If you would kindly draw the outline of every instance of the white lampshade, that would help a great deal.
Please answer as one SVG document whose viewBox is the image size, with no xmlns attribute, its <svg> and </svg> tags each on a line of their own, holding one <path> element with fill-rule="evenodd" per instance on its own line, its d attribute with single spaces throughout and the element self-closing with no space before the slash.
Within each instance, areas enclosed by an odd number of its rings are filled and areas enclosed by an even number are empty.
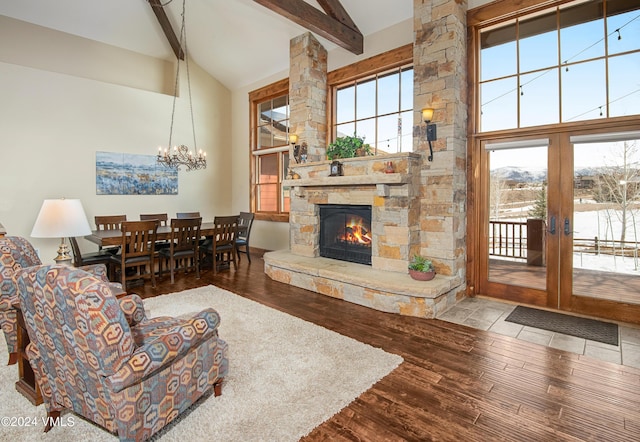
<svg viewBox="0 0 640 442">
<path fill-rule="evenodd" d="M 59 238 L 85 236 L 91 234 L 91 229 L 81 202 L 79 199 L 46 199 L 43 203 L 31 233 L 31 237 L 42 238 Z"/>
</svg>

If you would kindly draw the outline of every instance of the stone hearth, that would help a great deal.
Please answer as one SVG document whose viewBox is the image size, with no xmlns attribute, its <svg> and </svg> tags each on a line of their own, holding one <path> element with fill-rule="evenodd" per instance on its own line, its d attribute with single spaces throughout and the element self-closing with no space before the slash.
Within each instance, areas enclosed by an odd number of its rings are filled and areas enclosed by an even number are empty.
<svg viewBox="0 0 640 442">
<path fill-rule="evenodd" d="M 432 281 L 415 281 L 406 273 L 376 270 L 369 266 L 320 257 L 305 257 L 296 255 L 289 251 L 284 250 L 265 253 L 265 273 L 274 280 L 381 311 L 424 318 L 434 318 L 454 305 L 459 301 L 455 288 L 461 285 L 459 278 L 437 275 Z"/>
</svg>

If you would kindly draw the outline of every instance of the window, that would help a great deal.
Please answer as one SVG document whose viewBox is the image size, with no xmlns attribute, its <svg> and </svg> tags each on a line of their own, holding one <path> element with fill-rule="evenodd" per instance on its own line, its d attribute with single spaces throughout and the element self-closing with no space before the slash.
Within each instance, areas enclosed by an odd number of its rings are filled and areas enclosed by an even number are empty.
<svg viewBox="0 0 640 442">
<path fill-rule="evenodd" d="M 640 2 L 623 0 L 600 0 L 587 2 L 581 1 L 564 4 L 482 29 L 480 33 L 479 98 L 479 123 L 481 132 L 640 114 L 640 88 L 636 79 L 640 66 Z"/>
<path fill-rule="evenodd" d="M 413 53 L 412 45 L 408 45 L 332 72 L 328 76 L 332 114 L 331 119 L 331 139 L 343 136 L 355 134 L 364 138 L 375 153 L 389 153 L 413 150 L 413 69 L 412 65 Z"/>
<path fill-rule="evenodd" d="M 413 45 L 409 44 L 331 72 L 327 74 L 329 120 L 333 129 L 332 140 L 341 135 L 351 135 L 355 132 L 377 152 L 412 151 L 413 109 Z M 289 188 L 282 185 L 288 171 L 290 147 L 288 143 L 289 119 L 290 108 L 288 99 L 289 81 L 285 79 L 249 93 L 251 138 L 251 207 L 256 219 L 274 221 L 287 221 L 290 205 Z"/>
<path fill-rule="evenodd" d="M 251 200 L 252 210 L 258 219 L 278 221 L 288 221 L 289 203 L 289 188 L 282 185 L 288 169 L 289 155 L 288 133 L 289 123 L 288 81 L 282 81 L 257 91 L 250 93 L 251 117 L 251 185 Z"/>
</svg>

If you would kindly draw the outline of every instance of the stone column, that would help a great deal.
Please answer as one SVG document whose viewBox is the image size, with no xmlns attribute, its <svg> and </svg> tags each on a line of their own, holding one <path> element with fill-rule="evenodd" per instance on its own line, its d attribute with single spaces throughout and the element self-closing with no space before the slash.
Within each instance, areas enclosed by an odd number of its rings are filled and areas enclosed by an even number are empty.
<svg viewBox="0 0 640 442">
<path fill-rule="evenodd" d="M 290 60 L 289 91 L 290 113 L 290 132 L 298 135 L 300 143 L 304 142 L 307 144 L 308 162 L 326 160 L 327 127 L 326 123 L 327 115 L 326 103 L 327 91 L 327 51 L 310 32 L 291 39 L 290 44 Z"/>
<path fill-rule="evenodd" d="M 414 151 L 423 154 L 423 165 L 420 178 L 421 186 L 421 237 L 419 253 L 433 259 L 438 274 L 460 276 L 464 282 L 466 259 L 466 129 L 467 115 L 466 0 L 414 0 Z M 425 137 L 425 125 L 421 118 L 420 110 L 426 106 L 434 109 L 433 123 L 437 125 L 437 141 L 433 142 L 434 154 L 433 162 L 428 162 L 429 147 Z"/>
</svg>

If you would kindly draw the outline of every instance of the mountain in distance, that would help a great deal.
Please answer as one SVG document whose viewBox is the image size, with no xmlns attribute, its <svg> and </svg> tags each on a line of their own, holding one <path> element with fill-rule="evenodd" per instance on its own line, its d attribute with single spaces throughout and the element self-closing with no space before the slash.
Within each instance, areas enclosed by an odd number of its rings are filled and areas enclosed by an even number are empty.
<svg viewBox="0 0 640 442">
<path fill-rule="evenodd" d="M 506 180 L 523 183 L 533 183 L 546 181 L 547 173 L 547 169 L 534 169 L 530 170 L 522 167 L 506 166 L 491 171 L 491 176 L 498 176 L 503 179 Z"/>
<path fill-rule="evenodd" d="M 537 183 L 546 181 L 547 177 L 547 169 L 529 169 L 521 167 L 511 166 L 506 166 L 504 167 L 498 168 L 491 171 L 492 176 L 498 176 L 505 180 L 523 183 Z M 575 171 L 575 176 L 593 176 L 598 174 L 598 168 L 582 168 Z"/>
</svg>

